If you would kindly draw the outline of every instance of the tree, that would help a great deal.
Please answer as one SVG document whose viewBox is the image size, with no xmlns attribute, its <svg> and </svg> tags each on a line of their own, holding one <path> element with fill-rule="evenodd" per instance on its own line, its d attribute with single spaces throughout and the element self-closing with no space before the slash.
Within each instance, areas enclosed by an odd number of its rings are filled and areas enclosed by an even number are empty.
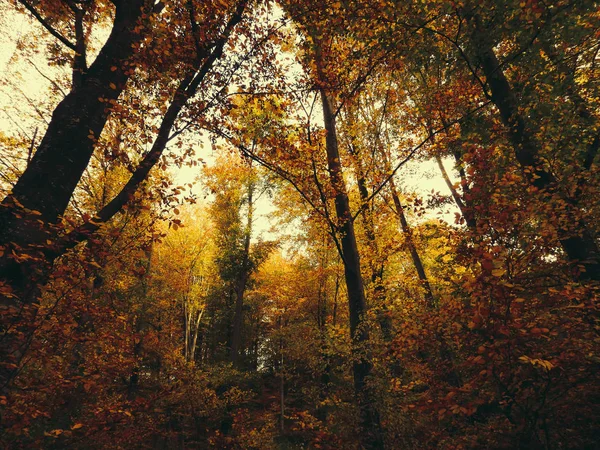
<svg viewBox="0 0 600 450">
<path fill-rule="evenodd" d="M 314 180 L 317 185 L 320 197 L 344 266 L 346 290 L 348 297 L 350 332 L 354 347 L 354 356 L 353 371 L 355 392 L 360 412 L 360 420 L 364 435 L 361 440 L 361 445 L 366 448 L 383 448 L 384 444 L 379 415 L 375 406 L 373 394 L 368 385 L 368 378 L 372 369 L 368 347 L 369 333 L 366 317 L 367 307 L 360 260 L 354 228 L 354 219 L 351 211 L 340 158 L 336 125 L 336 117 L 340 109 L 333 93 L 332 82 L 335 68 L 331 64 L 334 57 L 333 51 L 337 36 L 329 33 L 311 10 L 304 5 L 290 3 L 283 5 L 304 33 L 305 45 L 303 59 L 309 76 L 316 87 L 316 92 L 321 101 L 325 134 L 325 150 L 329 185 L 327 195 L 323 191 L 316 173 L 314 158 L 313 163 Z M 335 219 L 329 216 L 327 209 L 328 195 L 332 196 L 335 207 Z"/>
<path fill-rule="evenodd" d="M 170 292 L 171 300 L 178 303 L 183 327 L 182 334 L 182 352 L 187 363 L 196 361 L 199 342 L 198 338 L 202 336 L 203 320 L 207 307 L 207 297 L 213 286 L 216 269 L 214 262 L 214 246 L 208 221 L 203 224 L 195 223 L 202 217 L 208 217 L 207 211 L 197 207 L 193 208 L 188 208 L 183 211 L 177 210 L 177 217 L 163 242 L 154 250 L 153 282 L 158 282 L 159 278 L 165 284 L 160 290 L 162 296 L 167 295 L 167 285 Z"/>
<path fill-rule="evenodd" d="M 256 198 L 260 198 L 269 187 L 256 169 L 252 167 L 251 161 L 239 159 L 235 160 L 232 154 L 226 163 L 223 159 L 212 168 L 205 171 L 205 182 L 208 189 L 214 197 L 210 207 L 213 222 L 216 230 L 215 239 L 218 251 L 216 259 L 220 278 L 224 284 L 224 290 L 221 295 L 229 297 L 231 312 L 227 338 L 230 361 L 236 366 L 242 365 L 242 337 L 245 307 L 244 303 L 251 277 L 268 255 L 275 243 L 260 241 L 252 243 L 255 218 L 254 214 Z"/>
<path fill-rule="evenodd" d="M 111 34 L 94 62 L 88 68 L 84 67 L 82 43 L 78 43 L 80 52 L 76 52 L 74 67 L 74 88 L 61 102 L 53 113 L 53 118 L 31 162 L 14 187 L 12 193 L 3 200 L 1 237 L 4 249 L 0 264 L 3 269 L 3 304 L 18 309 L 23 306 L 35 316 L 39 285 L 43 285 L 52 261 L 118 213 L 145 179 L 164 151 L 178 115 L 199 89 L 215 63 L 220 58 L 234 28 L 242 19 L 247 2 L 239 2 L 231 14 L 226 7 L 215 5 L 215 21 L 206 23 L 205 40 L 201 40 L 193 2 L 188 3 L 187 8 L 174 11 L 175 16 L 167 18 L 158 15 L 163 5 L 141 0 L 137 2 L 115 2 L 115 16 Z M 93 153 L 96 141 L 101 134 L 108 119 L 115 105 L 127 82 L 141 62 L 140 42 L 153 29 L 161 36 L 160 22 L 181 20 L 188 32 L 184 35 L 183 44 L 171 55 L 176 58 L 181 51 L 183 64 L 175 65 L 179 83 L 163 118 L 152 148 L 144 157 L 122 190 L 89 221 L 69 234 L 53 251 L 48 252 L 44 245 L 58 237 L 57 220 L 64 212 L 79 180 Z M 24 343 L 27 339 L 27 331 L 18 323 L 19 318 L 6 316 L 2 327 L 4 338 L 2 353 L 7 364 L 2 371 L 0 382 L 5 388 L 22 356 Z M 77 23 L 82 20 L 83 11 L 75 7 Z M 165 37 L 178 34 L 172 29 L 165 33 Z M 169 46 L 169 41 L 160 41 L 162 46 Z M 75 27 L 81 31 L 81 23 Z M 217 36 L 214 41 L 207 37 Z"/>
<path fill-rule="evenodd" d="M 577 199 L 563 193 L 559 187 L 556 176 L 544 167 L 539 144 L 531 131 L 531 126 L 521 113 L 517 96 L 510 84 L 493 49 L 493 42 L 485 31 L 489 24 L 484 23 L 485 19 L 476 14 L 465 12 L 465 17 L 471 28 L 469 38 L 477 59 L 486 78 L 486 86 L 489 90 L 488 96 L 498 109 L 503 123 L 507 127 L 509 138 L 514 148 L 516 159 L 523 169 L 529 183 L 547 197 L 547 201 L 556 208 L 550 220 L 557 229 L 558 238 L 567 256 L 572 263 L 581 265 L 582 270 L 578 271 L 576 277 L 582 280 L 600 280 L 600 251 L 593 235 L 580 211 Z M 598 146 L 595 139 L 588 145 L 589 149 L 585 156 L 584 167 L 589 163 L 585 161 L 593 161 L 593 148 Z M 550 10 L 546 13 L 551 17 L 561 10 Z"/>
</svg>

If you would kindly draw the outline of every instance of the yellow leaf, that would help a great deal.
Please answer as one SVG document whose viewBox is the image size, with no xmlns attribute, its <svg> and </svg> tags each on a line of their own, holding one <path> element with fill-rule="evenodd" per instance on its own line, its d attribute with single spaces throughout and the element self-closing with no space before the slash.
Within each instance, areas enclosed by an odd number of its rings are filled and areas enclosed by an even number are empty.
<svg viewBox="0 0 600 450">
<path fill-rule="evenodd" d="M 71 428 L 71 430 L 75 430 L 83 427 L 83 424 L 79 423 L 74 424 Z"/>
<path fill-rule="evenodd" d="M 115 90 L 116 89 L 116 85 L 114 83 L 110 83 L 109 85 L 111 89 Z"/>
</svg>

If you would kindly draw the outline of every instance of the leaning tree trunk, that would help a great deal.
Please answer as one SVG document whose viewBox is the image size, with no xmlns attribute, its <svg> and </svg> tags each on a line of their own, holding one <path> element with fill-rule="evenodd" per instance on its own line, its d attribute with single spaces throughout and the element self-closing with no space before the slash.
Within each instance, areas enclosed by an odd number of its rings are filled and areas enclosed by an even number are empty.
<svg viewBox="0 0 600 450">
<path fill-rule="evenodd" d="M 462 159 L 461 150 L 455 146 L 449 148 L 455 160 L 456 167 L 460 177 L 463 193 L 463 195 L 459 194 L 456 188 L 452 182 L 445 168 L 441 155 L 436 151 L 435 158 L 443 178 L 447 186 L 451 193 L 452 197 L 460 211 L 463 218 L 468 228 L 474 231 L 477 227 L 477 222 L 475 212 L 467 200 L 468 195 L 470 192 L 467 177 L 464 168 Z M 451 124 L 447 121 L 442 112 L 439 112 L 441 120 L 447 134 Z M 433 143 L 434 135 L 429 125 L 431 138 Z"/>
<path fill-rule="evenodd" d="M 189 357 L 190 357 L 189 361 L 195 362 L 196 356 L 196 352 L 200 327 L 200 325 L 205 309 L 203 308 L 196 312 L 196 319 L 193 325 L 193 336 L 191 342 L 191 346 L 189 352 Z"/>
<path fill-rule="evenodd" d="M 420 282 L 424 290 L 424 295 L 427 306 L 431 308 L 435 306 L 434 298 L 430 284 L 424 269 L 424 267 L 418 251 L 414 242 L 412 230 L 405 216 L 404 211 L 393 177 L 389 178 L 389 186 L 396 212 L 398 216 L 408 249 Z M 386 171 L 390 171 L 389 155 L 384 151 L 382 155 Z"/>
<path fill-rule="evenodd" d="M 496 55 L 488 34 L 482 27 L 479 17 L 471 15 L 468 19 L 471 25 L 470 40 L 486 79 L 492 101 L 499 111 L 502 121 L 507 128 L 509 138 L 514 148 L 516 157 L 530 185 L 538 190 L 543 199 L 550 205 L 547 212 L 548 220 L 556 229 L 559 241 L 569 261 L 574 265 L 582 266 L 583 270 L 577 270 L 576 277 L 579 281 L 590 280 L 600 281 L 600 251 L 593 236 L 583 218 L 582 208 L 577 204 L 577 199 L 567 195 L 559 189 L 555 176 L 545 167 L 540 155 L 540 146 L 532 132 L 532 128 L 527 122 L 527 118 L 522 114 L 517 94 L 510 84 Z"/>
<path fill-rule="evenodd" d="M 408 248 L 421 285 L 424 290 L 424 295 L 427 306 L 431 308 L 435 307 L 434 298 L 430 284 L 426 274 L 424 268 L 421 258 L 414 242 L 412 230 L 408 222 L 404 213 L 404 209 L 401 202 L 393 179 L 390 179 L 389 184 L 390 190 L 394 204 L 404 235 L 406 244 Z"/>
<path fill-rule="evenodd" d="M 443 178 L 446 184 L 450 191 L 455 203 L 459 209 L 464 220 L 468 228 L 475 231 L 477 225 L 476 223 L 476 219 L 472 211 L 467 205 L 462 197 L 458 192 L 456 188 L 450 179 L 448 174 L 445 168 L 442 160 L 439 154 L 435 154 L 435 158 Z M 462 174 L 461 176 L 461 182 L 462 180 Z"/>
<path fill-rule="evenodd" d="M 108 106 L 117 99 L 123 90 L 134 68 L 128 62 L 134 51 L 134 44 L 142 38 L 143 27 L 135 27 L 141 16 L 148 12 L 146 5 L 154 3 L 147 0 L 133 0 L 126 2 L 117 2 L 115 18 L 111 34 L 94 62 L 87 71 L 77 87 L 66 96 L 55 109 L 43 139 L 30 163 L 12 190 L 12 194 L 3 199 L 2 224 L 0 230 L 0 238 L 5 242 L 21 242 L 25 244 L 38 241 L 39 230 L 31 226 L 23 227 L 20 218 L 11 217 L 7 211 L 15 207 L 35 211 L 38 219 L 48 223 L 55 223 L 60 215 L 64 213 L 71 196 L 93 153 L 96 140 L 100 135 L 111 112 Z"/>
<path fill-rule="evenodd" d="M 424 291 L 425 305 L 429 310 L 433 311 L 436 307 L 434 296 L 419 253 L 414 242 L 412 230 L 407 221 L 393 178 L 390 179 L 389 185 L 393 200 L 412 260 L 422 287 Z M 435 335 L 440 345 L 440 355 L 442 359 L 449 367 L 446 376 L 447 381 L 454 386 L 459 386 L 462 384 L 460 375 L 456 369 L 455 365 L 455 355 L 443 336 L 436 330 Z M 387 156 L 384 155 L 384 159 L 387 165 Z"/>
</svg>

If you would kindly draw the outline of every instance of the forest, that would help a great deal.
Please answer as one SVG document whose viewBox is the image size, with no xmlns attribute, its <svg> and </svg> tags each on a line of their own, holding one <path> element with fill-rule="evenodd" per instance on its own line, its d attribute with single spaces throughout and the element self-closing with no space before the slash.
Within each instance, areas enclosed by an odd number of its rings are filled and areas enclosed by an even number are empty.
<svg viewBox="0 0 600 450">
<path fill-rule="evenodd" d="M 592 449 L 600 447 L 600 2 L 587 0 L 4 0 L 0 1 L 0 445 L 4 449 Z"/>
</svg>

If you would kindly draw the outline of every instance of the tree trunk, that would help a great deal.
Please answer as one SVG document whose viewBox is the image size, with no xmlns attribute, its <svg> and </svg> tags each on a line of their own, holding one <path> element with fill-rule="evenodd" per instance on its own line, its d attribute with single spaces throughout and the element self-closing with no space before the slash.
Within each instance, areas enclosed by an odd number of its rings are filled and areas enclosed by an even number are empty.
<svg viewBox="0 0 600 450">
<path fill-rule="evenodd" d="M 189 354 L 190 354 L 190 361 L 195 361 L 196 348 L 198 339 L 200 324 L 204 311 L 204 309 L 203 309 L 199 311 L 198 310 L 196 320 L 194 324 L 193 335 L 191 346 Z"/>
<path fill-rule="evenodd" d="M 346 187 L 343 176 L 339 153 L 334 112 L 331 102 L 325 89 L 321 86 L 320 91 L 323 110 L 323 118 L 326 131 L 326 144 L 327 160 L 330 180 L 335 196 L 335 207 L 339 230 L 341 237 L 341 245 L 349 307 L 350 328 L 354 355 L 353 372 L 355 393 L 357 397 L 363 431 L 361 435 L 361 446 L 366 449 L 379 449 L 384 448 L 384 441 L 378 412 L 375 406 L 372 392 L 367 383 L 372 367 L 368 346 L 369 338 L 368 326 L 365 320 L 367 310 L 359 256 Z"/>
<path fill-rule="evenodd" d="M 188 303 L 187 298 L 184 297 L 183 301 L 184 319 L 184 358 L 186 362 L 190 360 L 189 357 L 189 353 L 190 331 L 190 319 L 191 313 L 188 309 Z"/>
<path fill-rule="evenodd" d="M 430 284 L 425 272 L 423 264 L 413 239 L 412 229 L 408 223 L 404 213 L 404 209 L 400 200 L 396 186 L 392 176 L 389 181 L 389 187 L 392 197 L 405 239 L 410 254 L 420 282 L 424 290 L 424 296 L 427 306 L 431 308 L 435 307 L 435 303 L 434 298 Z M 386 169 L 386 171 L 390 171 L 388 155 L 383 151 L 383 158 Z"/>
<path fill-rule="evenodd" d="M 252 180 L 248 187 L 248 206 L 247 221 L 244 239 L 244 244 L 243 257 L 236 289 L 236 297 L 235 310 L 233 324 L 232 341 L 230 358 L 233 365 L 239 365 L 239 354 L 241 346 L 243 319 L 243 303 L 245 290 L 250 273 L 250 244 L 252 231 L 253 209 L 253 192 L 254 188 Z"/>
<path fill-rule="evenodd" d="M 136 25 L 142 14 L 148 13 L 147 5 L 154 3 L 147 0 L 133 0 L 125 2 L 117 2 L 115 18 L 111 34 L 94 62 L 86 72 L 77 89 L 72 90 L 60 103 L 54 111 L 46 132 L 31 162 L 12 190 L 12 194 L 2 201 L 2 206 L 12 206 L 15 200 L 25 208 L 41 213 L 39 219 L 53 224 L 65 210 L 73 192 L 94 151 L 95 141 L 100 135 L 111 111 L 107 106 L 111 100 L 116 100 L 123 90 L 133 68 L 124 69 L 124 63 L 128 61 L 134 52 L 134 44 L 144 37 L 139 32 L 143 27 L 136 29 Z M 2 224 L 0 236 L 4 241 L 19 235 L 29 241 L 31 230 L 22 230 L 14 229 L 17 221 L 13 220 Z"/>
<path fill-rule="evenodd" d="M 31 328 L 37 314 L 37 300 L 40 288 L 45 282 L 51 261 L 39 247 L 55 236 L 52 226 L 64 212 L 75 188 L 93 153 L 95 144 L 110 114 L 109 101 L 117 99 L 124 88 L 133 67 L 123 68 L 134 52 L 133 46 L 144 36 L 139 32 L 145 28 L 136 26 L 143 14 L 149 13 L 153 3 L 146 0 L 134 0 L 126 2 L 116 2 L 116 11 L 111 34 L 93 64 L 78 81 L 79 85 L 66 96 L 55 109 L 45 134 L 34 156 L 8 196 L 0 204 L 0 244 L 5 248 L 0 254 L 0 271 L 2 278 L 0 285 L 0 305 L 8 309 L 10 314 L 4 314 L 0 326 L 0 389 L 5 389 L 13 376 L 31 337 Z"/>
<path fill-rule="evenodd" d="M 373 292 L 373 297 L 371 305 L 375 305 L 377 309 L 377 317 L 382 334 L 384 340 L 389 342 L 392 338 L 392 322 L 387 310 L 386 299 L 386 291 L 383 282 L 383 278 L 384 266 L 379 249 L 375 232 L 375 226 L 373 218 L 373 209 L 369 199 L 369 195 L 360 153 L 356 149 L 354 145 L 351 145 L 351 152 L 354 158 L 357 183 L 362 206 L 362 210 L 361 214 L 365 230 L 365 234 L 371 255 L 370 254 L 369 266 L 371 274 L 370 280 Z"/>
<path fill-rule="evenodd" d="M 413 239 L 412 230 L 406 219 L 403 206 L 402 205 L 393 179 L 390 179 L 389 186 L 398 217 L 405 237 L 405 241 L 408 248 L 415 268 L 417 272 L 420 283 L 424 290 L 424 295 L 426 303 L 429 308 L 433 308 L 435 306 L 434 297 L 419 254 Z"/>
<path fill-rule="evenodd" d="M 279 341 L 280 363 L 280 424 L 280 432 L 283 434 L 285 431 L 285 372 L 284 363 L 285 363 L 283 350 L 284 350 L 283 340 L 282 318 L 280 315 L 279 320 L 279 328 L 280 336 Z"/>
<path fill-rule="evenodd" d="M 241 20 L 246 4 L 246 0 L 241 0 L 217 42 L 206 43 L 206 59 L 197 59 L 198 66 L 183 79 L 163 120 L 155 143 L 119 194 L 98 213 L 97 222 L 88 221 L 59 242 L 54 242 L 58 230 L 54 225 L 66 209 L 74 190 L 94 151 L 95 140 L 99 137 L 110 114 L 109 102 L 118 98 L 135 66 L 130 61 L 135 45 L 142 37 L 143 26 L 137 26 L 138 22 L 157 8 L 153 0 L 112 1 L 116 6 L 115 18 L 110 36 L 94 62 L 80 81 L 55 109 L 46 133 L 36 153 L 10 194 L 0 204 L 0 307 L 8 310 L 0 323 L 0 390 L 4 390 L 12 379 L 32 336 L 32 326 L 37 314 L 40 288 L 46 281 L 51 266 L 56 258 L 97 230 L 101 223 L 110 219 L 121 209 L 159 159 L 168 141 L 170 131 L 179 113 L 189 98 L 193 96 L 216 60 L 223 54 L 223 49 L 233 29 Z"/>
</svg>

